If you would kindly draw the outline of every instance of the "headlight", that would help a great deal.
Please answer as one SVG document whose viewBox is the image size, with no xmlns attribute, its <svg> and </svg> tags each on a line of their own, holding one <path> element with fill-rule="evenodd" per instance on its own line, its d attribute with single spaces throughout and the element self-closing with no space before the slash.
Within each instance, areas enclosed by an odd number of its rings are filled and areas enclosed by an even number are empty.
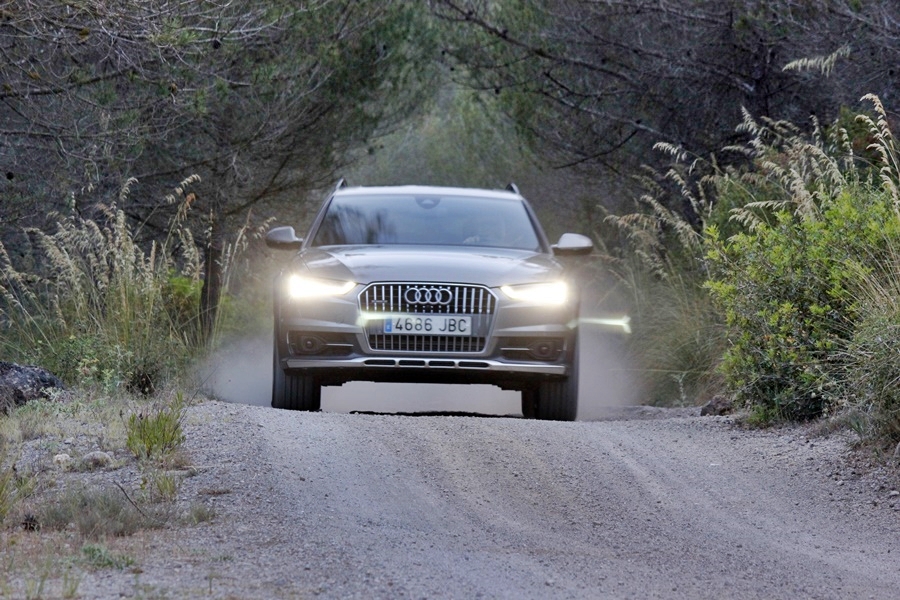
<svg viewBox="0 0 900 600">
<path fill-rule="evenodd" d="M 568 300 L 568 285 L 564 282 L 551 282 L 549 283 L 542 283 L 508 286 L 502 286 L 501 291 L 508 297 L 514 300 L 544 305 L 562 305 Z"/>
<path fill-rule="evenodd" d="M 297 299 L 336 296 L 340 296 L 345 294 L 355 287 L 355 282 L 320 279 L 305 277 L 297 275 L 290 275 L 287 283 L 289 297 Z"/>
</svg>

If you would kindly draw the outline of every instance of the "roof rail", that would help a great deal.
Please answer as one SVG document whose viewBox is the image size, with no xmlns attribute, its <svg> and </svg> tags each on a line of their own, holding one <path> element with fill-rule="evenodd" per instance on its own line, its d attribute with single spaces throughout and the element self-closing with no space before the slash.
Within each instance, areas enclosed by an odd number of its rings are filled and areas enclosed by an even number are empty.
<svg viewBox="0 0 900 600">
<path fill-rule="evenodd" d="M 511 182 L 506 186 L 506 190 L 513 192 L 513 193 L 521 195 L 519 189 L 515 183 Z"/>
<path fill-rule="evenodd" d="M 347 187 L 348 185 L 345 179 L 343 177 L 338 180 L 338 181 L 335 187 L 335 191 L 342 189 Z"/>
</svg>

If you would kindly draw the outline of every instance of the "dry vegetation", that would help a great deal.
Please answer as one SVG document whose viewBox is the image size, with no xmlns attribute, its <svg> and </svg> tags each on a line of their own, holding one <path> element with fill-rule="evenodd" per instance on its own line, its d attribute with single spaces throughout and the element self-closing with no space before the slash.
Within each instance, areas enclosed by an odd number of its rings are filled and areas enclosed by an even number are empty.
<svg viewBox="0 0 900 600">
<path fill-rule="evenodd" d="M 98 569 L 133 569 L 139 574 L 140 558 L 151 531 L 197 524 L 213 518 L 213 510 L 201 501 L 179 497 L 181 482 L 195 472 L 182 446 L 184 440 L 183 421 L 188 403 L 180 394 L 166 391 L 153 400 L 134 396 L 79 393 L 64 399 L 36 401 L 14 410 L 0 421 L 0 512 L 2 519 L 0 565 L 0 595 L 7 597 L 46 598 L 77 598 L 79 582 L 85 572 Z"/>
</svg>

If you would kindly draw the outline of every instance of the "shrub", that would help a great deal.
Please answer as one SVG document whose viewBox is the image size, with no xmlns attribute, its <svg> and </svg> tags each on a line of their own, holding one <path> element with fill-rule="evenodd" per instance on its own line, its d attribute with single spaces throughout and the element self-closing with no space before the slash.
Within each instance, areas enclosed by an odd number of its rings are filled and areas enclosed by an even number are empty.
<svg viewBox="0 0 900 600">
<path fill-rule="evenodd" d="M 871 268 L 861 276 L 858 291 L 860 320 L 841 354 L 846 369 L 843 384 L 845 406 L 859 416 L 858 433 L 894 445 L 900 442 L 900 359 L 897 350 L 900 346 L 900 261 L 900 248 L 892 247 L 886 260 L 872 262 Z"/>
<path fill-rule="evenodd" d="M 645 401 L 656 405 L 693 404 L 707 400 L 721 389 L 721 377 L 716 370 L 723 351 L 724 323 L 704 284 L 707 269 L 703 254 L 702 226 L 709 221 L 723 220 L 710 197 L 710 179 L 698 175 L 698 162 L 688 164 L 686 155 L 670 145 L 660 144 L 656 148 L 674 157 L 676 164 L 664 174 L 648 173 L 641 181 L 647 192 L 637 200 L 638 212 L 622 216 L 609 216 L 603 221 L 621 234 L 624 258 L 610 253 L 606 256 L 607 265 L 627 293 L 627 305 L 634 333 L 627 342 L 630 363 L 640 371 Z"/>
<path fill-rule="evenodd" d="M 753 407 L 758 421 L 812 418 L 841 403 L 847 389 L 846 357 L 842 352 L 856 333 L 861 316 L 857 292 L 860 280 L 872 262 L 884 257 L 892 243 L 900 238 L 900 224 L 890 188 L 862 180 L 845 137 L 828 144 L 818 135 L 807 141 L 791 127 L 775 123 L 763 127 L 748 120 L 744 128 L 754 136 L 746 151 L 754 160 L 752 170 L 738 174 L 722 174 L 716 179 L 722 194 L 744 196 L 743 208 L 733 209 L 733 221 L 741 225 L 741 232 L 726 238 L 715 225 L 707 228 L 706 238 L 711 271 L 707 286 L 725 313 L 730 344 L 722 366 L 730 390 Z"/>
</svg>

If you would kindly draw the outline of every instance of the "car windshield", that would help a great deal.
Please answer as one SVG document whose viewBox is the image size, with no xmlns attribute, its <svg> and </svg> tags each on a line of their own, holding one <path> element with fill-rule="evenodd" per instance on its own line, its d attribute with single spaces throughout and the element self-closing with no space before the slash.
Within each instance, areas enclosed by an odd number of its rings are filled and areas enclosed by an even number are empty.
<svg viewBox="0 0 900 600">
<path fill-rule="evenodd" d="M 495 247 L 538 251 L 542 245 L 524 203 L 516 199 L 459 196 L 403 195 L 372 195 L 368 196 L 338 196 L 332 199 L 312 241 L 312 246 L 347 245 L 439 245 Z"/>
</svg>

